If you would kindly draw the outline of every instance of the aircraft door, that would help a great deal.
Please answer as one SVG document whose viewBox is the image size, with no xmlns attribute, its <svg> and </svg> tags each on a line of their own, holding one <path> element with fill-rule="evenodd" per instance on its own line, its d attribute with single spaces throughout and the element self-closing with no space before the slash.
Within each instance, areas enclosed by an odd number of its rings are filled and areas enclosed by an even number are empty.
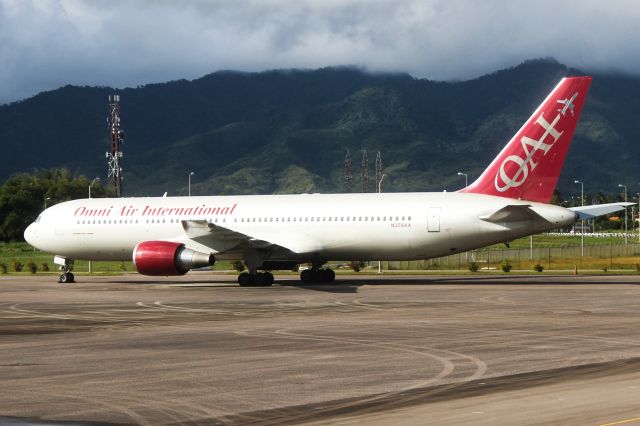
<svg viewBox="0 0 640 426">
<path fill-rule="evenodd" d="M 431 207 L 428 209 L 428 213 L 427 224 L 428 232 L 440 232 L 440 225 L 441 207 Z"/>
</svg>

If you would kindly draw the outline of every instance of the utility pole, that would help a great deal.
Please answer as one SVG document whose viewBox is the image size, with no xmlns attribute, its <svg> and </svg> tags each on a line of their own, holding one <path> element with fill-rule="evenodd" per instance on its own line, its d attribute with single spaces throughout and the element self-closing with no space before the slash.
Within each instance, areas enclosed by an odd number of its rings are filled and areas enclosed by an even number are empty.
<svg viewBox="0 0 640 426">
<path fill-rule="evenodd" d="M 584 220 L 581 220 L 581 257 L 584 257 Z M 581 186 L 581 205 L 584 206 L 584 186 L 583 182 L 578 180 L 574 180 L 575 185 L 576 184 L 580 184 Z"/>
<path fill-rule="evenodd" d="M 468 185 L 468 175 L 467 173 L 459 172 L 456 174 L 459 176 L 464 176 L 465 178 L 465 189 Z"/>
<path fill-rule="evenodd" d="M 353 176 L 352 175 L 352 161 L 350 152 L 347 148 L 344 164 L 344 189 L 345 193 L 351 193 L 352 191 Z"/>
<path fill-rule="evenodd" d="M 122 178 L 122 173 L 121 160 L 123 156 L 121 148 L 124 138 L 124 132 L 120 127 L 120 99 L 119 95 L 109 96 L 109 113 L 107 119 L 111 141 L 111 150 L 105 153 L 108 165 L 108 174 L 109 184 L 113 184 L 115 188 L 115 197 L 123 197 Z"/>
<path fill-rule="evenodd" d="M 628 244 L 627 225 L 627 207 L 626 205 L 624 209 L 625 221 L 625 233 L 624 237 L 625 241 L 625 244 Z M 627 203 L 627 186 L 622 184 L 617 185 L 624 189 L 624 202 Z"/>
<path fill-rule="evenodd" d="M 191 194 L 191 178 L 195 173 L 192 171 L 191 171 L 188 176 L 188 195 L 190 198 Z"/>
<path fill-rule="evenodd" d="M 368 151 L 364 150 L 361 164 L 362 170 L 362 186 L 363 190 L 362 191 L 363 193 L 367 193 L 369 189 L 369 164 L 368 159 L 367 152 Z"/>
</svg>

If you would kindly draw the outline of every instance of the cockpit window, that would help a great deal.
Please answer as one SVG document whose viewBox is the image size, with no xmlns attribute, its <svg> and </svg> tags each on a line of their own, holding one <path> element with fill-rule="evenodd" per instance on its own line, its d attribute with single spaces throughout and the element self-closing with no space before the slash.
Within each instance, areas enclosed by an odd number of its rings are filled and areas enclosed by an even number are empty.
<svg viewBox="0 0 640 426">
<path fill-rule="evenodd" d="M 41 215 L 40 217 L 39 215 L 35 221 L 35 223 L 39 223 L 41 219 Z"/>
</svg>

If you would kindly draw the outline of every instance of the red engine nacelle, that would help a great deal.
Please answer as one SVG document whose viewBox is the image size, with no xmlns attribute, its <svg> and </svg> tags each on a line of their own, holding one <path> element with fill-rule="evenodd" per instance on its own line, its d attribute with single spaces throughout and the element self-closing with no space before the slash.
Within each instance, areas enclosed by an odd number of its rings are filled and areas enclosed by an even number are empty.
<svg viewBox="0 0 640 426">
<path fill-rule="evenodd" d="M 195 251 L 187 248 L 182 243 L 163 241 L 147 241 L 138 244 L 133 251 L 133 261 L 136 269 L 140 274 L 154 276 L 164 276 L 183 275 L 191 269 L 209 266 L 215 264 L 215 259 L 214 255 Z"/>
</svg>

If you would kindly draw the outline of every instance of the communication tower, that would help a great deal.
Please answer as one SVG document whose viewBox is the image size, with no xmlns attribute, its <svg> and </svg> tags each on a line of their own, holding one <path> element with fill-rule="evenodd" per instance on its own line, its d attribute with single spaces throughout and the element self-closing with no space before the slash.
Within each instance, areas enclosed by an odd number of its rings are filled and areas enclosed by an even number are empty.
<svg viewBox="0 0 640 426">
<path fill-rule="evenodd" d="M 109 113 L 107 118 L 107 122 L 110 133 L 111 145 L 111 150 L 106 152 L 106 156 L 108 165 L 108 174 L 109 184 L 113 184 L 116 197 L 122 197 L 123 193 L 122 182 L 122 168 L 121 163 L 123 155 L 121 148 L 124 138 L 124 132 L 120 127 L 120 99 L 119 95 L 109 96 Z"/>
<path fill-rule="evenodd" d="M 345 193 L 351 193 L 352 191 L 353 176 L 352 175 L 352 162 L 350 152 L 351 151 L 347 150 L 344 163 L 344 177 Z"/>
<path fill-rule="evenodd" d="M 367 193 L 369 189 L 369 163 L 368 159 L 367 152 L 368 151 L 364 150 L 361 166 L 362 166 L 362 179 L 363 193 Z"/>
</svg>

